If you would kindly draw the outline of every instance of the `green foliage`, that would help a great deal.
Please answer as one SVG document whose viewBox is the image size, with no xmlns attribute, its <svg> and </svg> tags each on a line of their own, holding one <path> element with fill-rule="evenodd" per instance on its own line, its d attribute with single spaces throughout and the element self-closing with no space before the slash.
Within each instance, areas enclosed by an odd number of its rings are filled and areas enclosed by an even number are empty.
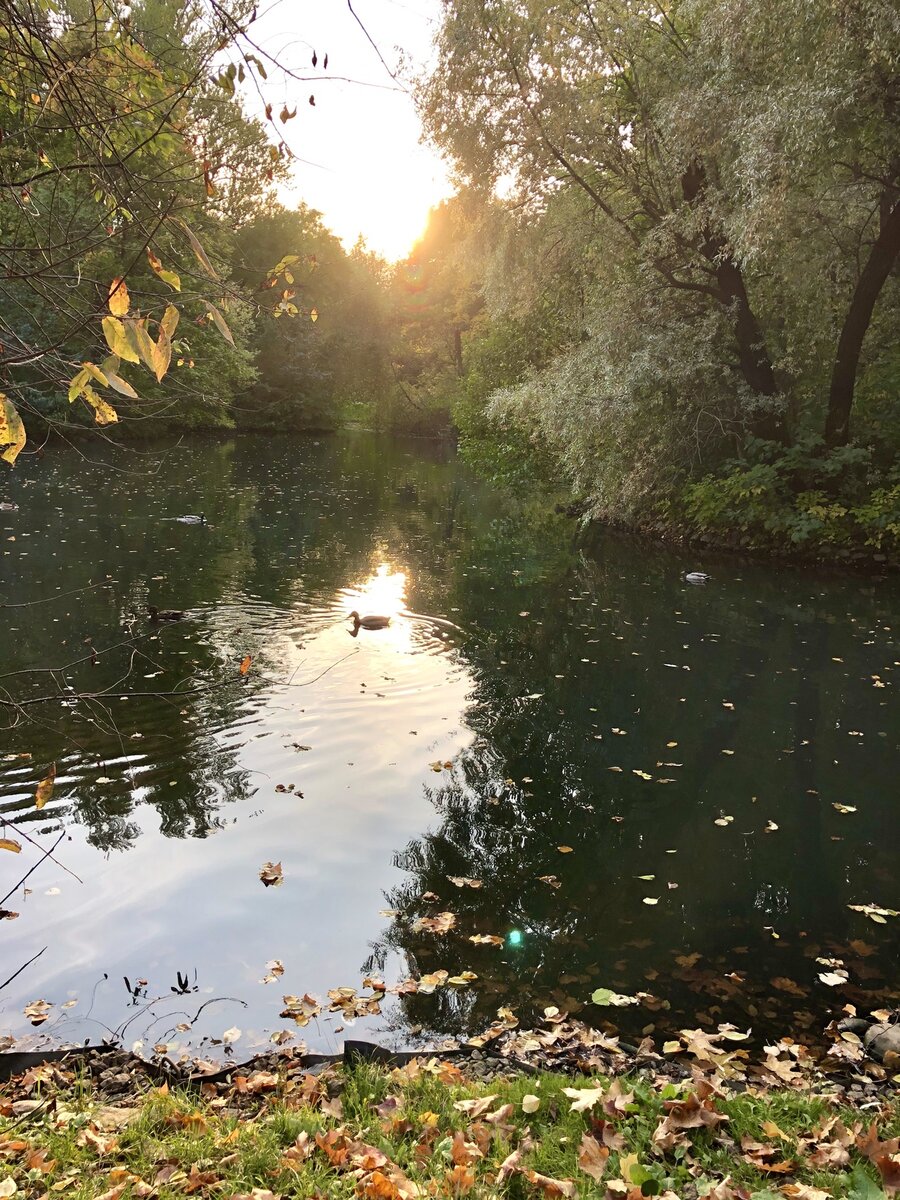
<svg viewBox="0 0 900 1200">
<path fill-rule="evenodd" d="M 448 0 L 438 38 L 437 66 L 418 92 L 427 132 L 453 159 L 476 217 L 461 248 L 475 264 L 485 309 L 470 332 L 453 408 L 466 456 L 491 474 L 518 482 L 515 466 L 537 447 L 553 478 L 567 482 L 589 513 L 602 519 L 660 526 L 684 520 L 684 495 L 693 525 L 726 533 L 736 527 L 747 542 L 887 547 L 895 536 L 892 464 L 898 453 L 896 325 L 900 304 L 895 268 L 900 248 L 900 124 L 896 119 L 897 38 L 892 6 L 873 0 L 849 18 L 837 0 L 813 6 L 794 0 L 691 0 L 653 18 L 627 0 L 596 7 L 574 2 Z M 811 438 L 846 446 L 849 425 L 873 453 L 855 462 L 824 454 Z M 756 455 L 759 439 L 779 444 L 785 454 Z"/>
<path fill-rule="evenodd" d="M 683 487 L 684 516 L 695 533 L 712 534 L 752 547 L 794 547 L 816 555 L 836 549 L 851 551 L 863 548 L 887 554 L 900 548 L 900 463 L 882 471 L 873 465 L 871 450 L 851 445 L 827 452 L 819 439 L 808 439 L 786 450 L 769 443 L 751 444 L 744 460 L 725 463 L 720 475 L 708 475 Z"/>
</svg>

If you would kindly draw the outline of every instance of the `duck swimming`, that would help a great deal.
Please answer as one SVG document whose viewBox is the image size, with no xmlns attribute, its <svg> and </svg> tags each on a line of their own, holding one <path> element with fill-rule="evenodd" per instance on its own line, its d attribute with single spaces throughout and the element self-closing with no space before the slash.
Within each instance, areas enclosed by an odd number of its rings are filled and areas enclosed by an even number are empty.
<svg viewBox="0 0 900 1200">
<path fill-rule="evenodd" d="M 361 617 L 355 609 L 349 615 L 349 619 L 354 622 L 353 634 L 355 635 L 360 628 L 371 630 L 376 630 L 386 628 L 391 624 L 391 617 L 383 615 L 368 615 Z"/>
<path fill-rule="evenodd" d="M 147 606 L 150 621 L 155 623 L 165 621 L 175 621 L 183 619 L 186 614 L 185 610 L 160 609 L 152 605 Z"/>
<path fill-rule="evenodd" d="M 206 520 L 205 513 L 200 513 L 199 515 L 191 514 L 182 515 L 174 519 L 180 523 L 197 524 L 206 525 Z"/>
</svg>

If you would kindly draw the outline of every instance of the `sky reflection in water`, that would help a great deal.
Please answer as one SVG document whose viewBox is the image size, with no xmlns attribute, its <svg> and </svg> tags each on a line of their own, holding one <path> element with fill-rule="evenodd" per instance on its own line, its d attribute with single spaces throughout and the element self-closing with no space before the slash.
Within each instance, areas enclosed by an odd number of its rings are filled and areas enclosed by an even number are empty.
<svg viewBox="0 0 900 1200">
<path fill-rule="evenodd" d="M 4 669 L 65 664 L 138 634 L 128 688 L 171 695 L 35 706 L 3 733 L 0 809 L 44 844 L 65 829 L 58 856 L 84 883 L 47 861 L 6 904 L 21 916 L 0 923 L 4 977 L 45 945 L 47 950 L 0 995 L 0 1033 L 93 1040 L 128 1023 L 123 1040 L 193 1045 L 239 1026 L 238 1056 L 292 1023 L 279 1020 L 283 993 L 319 995 L 378 971 L 389 982 L 442 968 L 479 974 L 471 992 L 410 996 L 352 1030 L 408 1040 L 416 1030 L 459 1033 L 486 1025 L 500 1004 L 574 1006 L 600 986 L 652 993 L 673 1006 L 624 1014 L 632 1030 L 730 1020 L 762 1030 L 813 1027 L 842 1002 L 886 1003 L 899 986 L 896 921 L 880 927 L 846 907 L 863 901 L 893 906 L 897 812 L 891 790 L 900 733 L 893 697 L 897 584 L 692 560 L 606 537 L 585 545 L 563 518 L 526 514 L 473 479 L 447 452 L 360 436 L 316 442 L 256 439 L 186 445 L 172 451 L 150 489 L 143 473 L 105 474 L 64 452 L 27 465 L 8 486 L 20 512 L 3 514 L 5 600 L 18 604 L 110 579 L 74 597 L 11 612 Z M 64 675 L 75 691 L 108 689 L 128 670 L 132 649 L 119 648 Z M 334 1047 L 346 1022 L 338 1012 L 295 1032 L 317 1047 Z M 32 807 L 35 782 L 54 759 L 60 773 L 54 798 L 41 814 Z M 845 989 L 822 985 L 816 956 L 840 956 L 851 976 Z M 411 931 L 415 917 L 452 910 L 458 926 L 445 936 Z M 146 602 L 189 609 L 186 621 L 153 629 L 144 618 Z M 28 846 L 0 862 L 5 892 L 38 857 Z M 350 610 L 391 615 L 390 628 L 351 636 Z M 56 690 L 42 674 L 5 682 L 20 700 Z M 38 996 L 54 1003 L 52 1020 L 33 1032 L 21 1010 Z M 264 861 L 283 862 L 284 886 L 265 889 L 258 873 Z M 132 1003 L 124 978 L 165 999 L 150 1009 Z M 691 566 L 712 570 L 710 586 L 692 590 L 681 577 Z M 211 527 L 179 526 L 169 518 L 203 508 Z M 502 948 L 471 944 L 469 936 L 515 932 Z M 284 977 L 262 984 L 273 958 L 285 963 Z M 242 683 L 236 664 L 249 651 L 255 663 Z M 197 991 L 175 995 L 179 971 Z M 481 887 L 456 886 L 449 877 L 480 879 Z"/>
</svg>

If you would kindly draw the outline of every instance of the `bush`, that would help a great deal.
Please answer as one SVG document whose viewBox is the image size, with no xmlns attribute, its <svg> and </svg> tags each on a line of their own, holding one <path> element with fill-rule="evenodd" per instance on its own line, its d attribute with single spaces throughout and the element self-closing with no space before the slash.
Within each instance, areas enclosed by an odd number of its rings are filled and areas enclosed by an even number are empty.
<svg viewBox="0 0 900 1200">
<path fill-rule="evenodd" d="M 801 548 L 814 554 L 840 548 L 851 550 L 866 548 L 881 552 L 900 548 L 900 463 L 885 467 L 876 465 L 870 448 L 851 445 L 828 451 L 819 439 L 809 438 L 786 449 L 769 442 L 750 442 L 747 457 L 726 463 L 719 475 L 708 475 L 684 486 L 681 496 L 685 518 L 695 533 L 725 535 L 747 546 L 765 548 Z"/>
</svg>

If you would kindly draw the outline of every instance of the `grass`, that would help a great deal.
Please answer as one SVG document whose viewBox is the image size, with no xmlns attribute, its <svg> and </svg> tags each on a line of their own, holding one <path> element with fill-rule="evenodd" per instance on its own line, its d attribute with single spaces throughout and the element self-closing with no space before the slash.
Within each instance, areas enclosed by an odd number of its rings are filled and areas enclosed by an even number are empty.
<svg viewBox="0 0 900 1200">
<path fill-rule="evenodd" d="M 884 1196 L 877 1167 L 851 1141 L 842 1164 L 825 1168 L 810 1161 L 822 1145 L 835 1147 L 835 1126 L 815 1143 L 802 1143 L 835 1116 L 851 1131 L 875 1121 L 882 1141 L 900 1134 L 900 1118 L 895 1101 L 867 1113 L 836 1107 L 828 1098 L 790 1090 L 706 1099 L 707 1112 L 729 1118 L 711 1127 L 678 1129 L 672 1145 L 664 1149 L 652 1140 L 670 1101 L 693 1089 L 658 1088 L 643 1078 L 620 1080 L 619 1090 L 635 1092 L 625 1111 L 612 1117 L 602 1107 L 609 1081 L 547 1074 L 481 1084 L 465 1081 L 454 1066 L 436 1063 L 393 1071 L 369 1065 L 330 1070 L 322 1078 L 249 1075 L 250 1091 L 209 1084 L 199 1093 L 145 1086 L 114 1103 L 99 1097 L 88 1078 L 41 1069 L 30 1090 L 7 1087 L 0 1098 L 0 1196 L 76 1200 L 184 1196 L 284 1196 L 410 1200 L 411 1196 L 478 1197 L 578 1196 L 620 1198 L 653 1195 L 689 1200 L 708 1194 L 720 1200 L 746 1196 L 821 1200 L 821 1195 L 869 1200 Z M 597 1180 L 578 1165 L 583 1136 L 595 1134 L 601 1144 L 604 1130 L 613 1141 L 623 1138 L 623 1149 L 602 1153 Z M 782 1173 L 762 1170 L 742 1154 L 741 1138 L 769 1147 L 762 1160 L 797 1164 Z M 589 1111 L 574 1111 L 564 1088 L 605 1088 Z M 457 1102 L 496 1096 L 481 1116 L 460 1111 Z M 498 1180 L 501 1164 L 518 1147 L 522 1158 L 511 1172 Z M 315 1137 L 342 1130 L 328 1151 L 316 1145 Z M 527 1096 L 540 1099 L 534 1112 L 522 1110 Z M 513 1106 L 499 1121 L 489 1118 L 505 1105 Z"/>
</svg>

